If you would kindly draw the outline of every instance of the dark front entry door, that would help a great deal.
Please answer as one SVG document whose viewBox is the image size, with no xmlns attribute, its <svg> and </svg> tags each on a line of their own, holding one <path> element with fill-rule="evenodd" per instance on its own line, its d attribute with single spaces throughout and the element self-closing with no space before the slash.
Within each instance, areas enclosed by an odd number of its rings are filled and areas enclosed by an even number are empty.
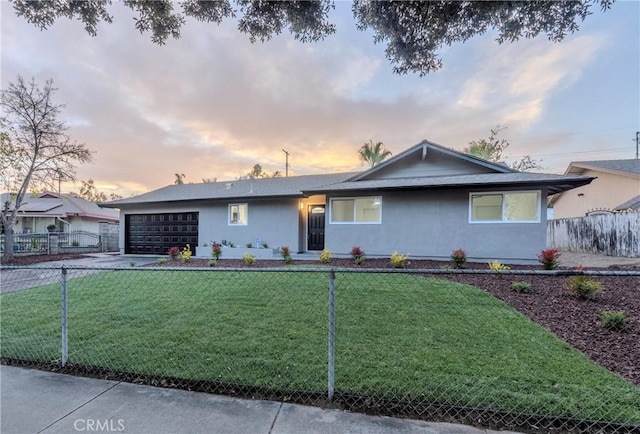
<svg viewBox="0 0 640 434">
<path fill-rule="evenodd" d="M 325 232 L 325 205 L 310 205 L 308 208 L 308 250 L 323 250 L 325 246 L 324 244 Z"/>
</svg>

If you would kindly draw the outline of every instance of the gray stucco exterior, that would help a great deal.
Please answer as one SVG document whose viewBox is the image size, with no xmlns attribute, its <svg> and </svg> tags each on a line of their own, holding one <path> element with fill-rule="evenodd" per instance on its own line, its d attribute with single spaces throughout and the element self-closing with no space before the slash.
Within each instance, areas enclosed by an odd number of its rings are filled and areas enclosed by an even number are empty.
<svg viewBox="0 0 640 434">
<path fill-rule="evenodd" d="M 454 249 L 462 247 L 470 258 L 481 260 L 506 259 L 515 260 L 528 260 L 535 259 L 537 254 L 546 246 L 546 208 L 542 199 L 538 205 L 540 220 L 535 223 L 470 223 L 469 218 L 469 193 L 480 191 L 498 191 L 485 189 L 475 190 L 449 190 L 386 192 L 381 195 L 381 224 L 335 224 L 328 221 L 326 235 L 326 247 L 337 253 L 348 253 L 354 245 L 360 246 L 367 254 L 388 257 L 394 250 L 415 257 L 448 258 Z M 546 191 L 539 189 L 541 198 L 546 198 Z M 362 196 L 370 195 L 372 192 L 363 192 Z M 331 199 L 340 196 L 334 195 L 329 197 L 329 204 Z"/>
</svg>

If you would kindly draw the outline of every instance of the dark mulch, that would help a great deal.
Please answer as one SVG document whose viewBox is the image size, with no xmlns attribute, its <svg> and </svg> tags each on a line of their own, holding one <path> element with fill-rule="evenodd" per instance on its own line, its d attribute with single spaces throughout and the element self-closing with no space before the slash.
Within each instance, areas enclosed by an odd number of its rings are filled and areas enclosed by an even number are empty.
<svg viewBox="0 0 640 434">
<path fill-rule="evenodd" d="M 62 253 L 64 254 L 44 255 L 34 255 L 14 256 L 13 260 L 7 261 L 2 260 L 2 265 L 11 266 L 24 266 L 31 265 L 39 263 L 47 262 L 64 260 L 77 259 L 85 257 L 87 255 L 72 253 Z"/>
<path fill-rule="evenodd" d="M 469 275 L 439 274 L 434 277 L 473 285 L 501 299 L 584 353 L 593 360 L 640 386 L 640 276 L 596 276 L 595 280 L 601 281 L 604 289 L 591 300 L 579 300 L 566 290 L 568 276 L 544 276 L 506 275 L 499 279 L 492 275 Z M 623 331 L 611 331 L 603 328 L 600 323 L 600 315 L 603 310 L 624 311 L 631 321 Z M 350 259 L 333 259 L 331 265 L 335 267 L 392 268 L 389 259 L 368 259 L 363 265 L 355 266 Z M 30 256 L 17 258 L 3 265 L 27 265 L 45 260 L 57 260 L 77 258 L 83 255 L 57 255 L 53 256 Z M 207 259 L 192 259 L 189 263 L 169 260 L 164 264 L 152 264 L 152 266 L 191 267 L 209 267 Z M 438 261 L 416 260 L 408 267 L 412 269 L 439 269 L 448 263 Z M 216 267 L 250 268 L 243 260 L 220 259 Z M 512 281 L 523 281 L 531 284 L 533 291 L 527 294 L 514 291 L 511 287 Z M 251 268 L 284 266 L 284 262 L 280 260 L 258 260 Z M 468 263 L 468 269 L 487 269 L 487 263 Z M 294 264 L 316 266 L 320 262 L 311 260 L 296 260 Z M 517 266 L 518 269 L 540 269 L 539 265 Z"/>
</svg>

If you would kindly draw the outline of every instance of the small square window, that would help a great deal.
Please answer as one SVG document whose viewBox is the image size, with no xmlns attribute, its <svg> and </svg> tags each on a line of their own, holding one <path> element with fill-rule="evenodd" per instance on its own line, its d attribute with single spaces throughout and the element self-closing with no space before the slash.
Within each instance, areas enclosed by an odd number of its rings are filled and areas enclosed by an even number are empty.
<svg viewBox="0 0 640 434">
<path fill-rule="evenodd" d="M 248 225 L 248 204 L 229 204 L 229 225 Z"/>
</svg>

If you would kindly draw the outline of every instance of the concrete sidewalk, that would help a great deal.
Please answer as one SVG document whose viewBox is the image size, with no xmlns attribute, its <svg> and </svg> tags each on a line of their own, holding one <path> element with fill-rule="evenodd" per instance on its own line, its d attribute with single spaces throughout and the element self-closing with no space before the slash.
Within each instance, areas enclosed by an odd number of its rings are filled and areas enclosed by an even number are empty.
<svg viewBox="0 0 640 434">
<path fill-rule="evenodd" d="M 463 425 L 374 416 L 271 401 L 247 400 L 215 395 L 73 376 L 1 365 L 0 370 L 0 430 L 2 434 L 103 432 L 142 433 L 262 433 L 266 434 L 307 433 L 378 433 L 478 434 L 496 432 Z"/>
</svg>

